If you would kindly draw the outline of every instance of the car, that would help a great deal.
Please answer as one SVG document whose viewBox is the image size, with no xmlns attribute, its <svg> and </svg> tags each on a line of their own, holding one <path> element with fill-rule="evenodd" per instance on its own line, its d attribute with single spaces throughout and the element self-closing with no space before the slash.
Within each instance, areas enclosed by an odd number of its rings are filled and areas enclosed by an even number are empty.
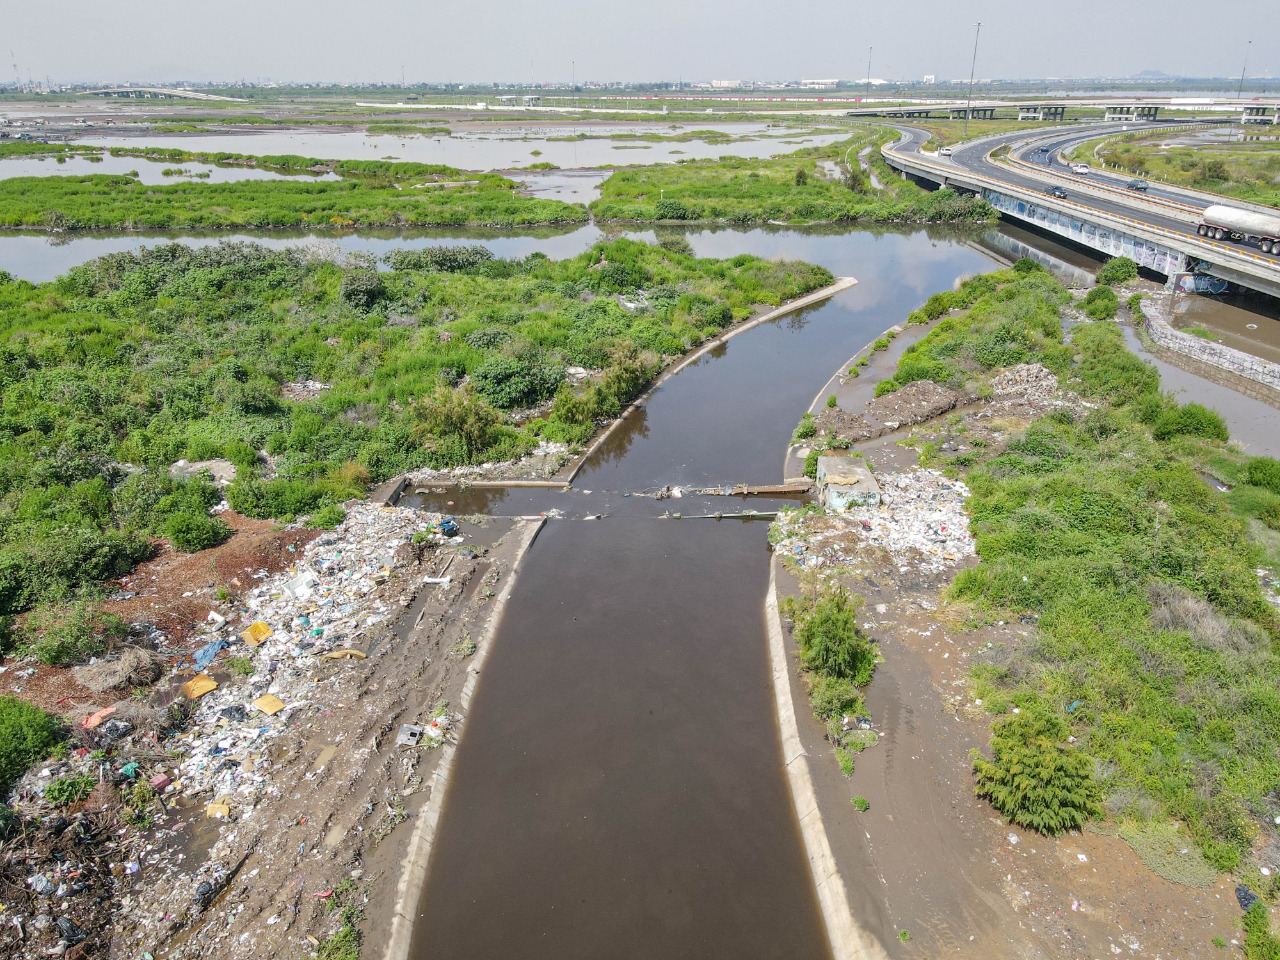
<svg viewBox="0 0 1280 960">
<path fill-rule="evenodd" d="M 1068 196 L 1066 192 L 1061 186 L 1054 184 L 1045 188 L 1044 193 L 1058 199 L 1064 199 Z"/>
<path fill-rule="evenodd" d="M 1071 165 L 1070 170 L 1071 168 L 1072 173 L 1079 175 L 1088 175 L 1091 169 L 1088 164 L 1082 163 L 1076 163 Z"/>
<path fill-rule="evenodd" d="M 1051 147 L 1048 145 L 1043 145 L 1039 147 L 1039 153 L 1046 153 L 1050 152 Z"/>
<path fill-rule="evenodd" d="M 946 157 L 951 157 L 953 154 L 953 148 L 949 147 L 942 147 L 938 152 L 939 156 Z"/>
<path fill-rule="evenodd" d="M 1149 187 L 1149 183 L 1142 179 L 1132 179 L 1125 184 L 1126 188 L 1132 190 L 1142 192 L 1146 192 Z"/>
</svg>

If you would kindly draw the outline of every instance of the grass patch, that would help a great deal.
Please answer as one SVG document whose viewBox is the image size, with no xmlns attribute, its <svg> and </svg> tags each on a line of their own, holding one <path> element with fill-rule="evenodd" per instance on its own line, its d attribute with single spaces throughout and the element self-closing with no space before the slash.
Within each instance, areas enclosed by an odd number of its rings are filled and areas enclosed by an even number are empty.
<svg viewBox="0 0 1280 960">
<path fill-rule="evenodd" d="M 330 230 L 363 227 L 418 227 L 440 225 L 510 226 L 584 222 L 588 215 L 581 205 L 519 195 L 516 183 L 497 174 L 464 172 L 446 166 L 406 162 L 358 160 L 329 161 L 289 155 L 265 156 L 155 148 L 112 148 L 111 154 L 177 164 L 196 162 L 228 167 L 250 167 L 293 175 L 335 173 L 339 181 L 260 180 L 225 183 L 184 182 L 155 186 L 126 175 L 100 175 L 25 177 L 0 180 L 0 226 L 65 230 L 138 229 L 246 229 L 299 228 Z"/>
<path fill-rule="evenodd" d="M 1166 820 L 1152 820 L 1142 821 L 1126 820 L 1119 826 L 1119 836 L 1129 844 L 1153 872 L 1168 881 L 1195 888 L 1207 887 L 1217 879 L 1218 871 L 1208 862 L 1195 842 L 1181 832 L 1177 824 Z"/>
<path fill-rule="evenodd" d="M 597 219 L 631 221 L 707 221 L 741 223 L 780 222 L 987 222 L 995 218 L 993 209 L 984 201 L 945 190 L 930 192 L 885 173 L 883 190 L 873 190 L 856 164 L 846 168 L 842 179 L 828 178 L 819 167 L 824 158 L 839 161 L 868 141 L 865 134 L 850 141 L 770 159 L 722 157 L 717 160 L 698 160 L 618 170 L 601 185 L 601 196 L 590 207 Z M 883 165 L 877 151 L 873 150 L 872 164 Z M 890 134 L 878 134 L 873 142 L 877 144 Z"/>
<path fill-rule="evenodd" d="M 1269 795 L 1280 786 L 1280 732 L 1271 721 L 1280 707 L 1280 661 L 1273 650 L 1280 624 L 1252 572 L 1262 556 L 1244 518 L 1267 508 L 1260 487 L 1231 501 L 1201 480 L 1202 470 L 1244 469 L 1245 460 L 1227 448 L 1221 417 L 1195 404 L 1181 406 L 1160 394 L 1158 374 L 1127 351 L 1120 331 L 1111 323 L 1082 324 L 1064 345 L 1057 313 L 1067 294 L 1046 275 L 1004 278 L 963 316 L 942 321 L 902 363 L 933 364 L 926 378 L 954 385 L 1012 363 L 1039 360 L 1098 406 L 1085 415 L 1055 414 L 1037 420 L 1001 449 L 975 448 L 964 462 L 944 461 L 973 491 L 968 503 L 980 565 L 957 574 L 950 595 L 984 617 L 1035 613 L 1038 632 L 1016 648 L 993 651 L 973 672 L 977 693 L 993 712 L 1022 711 L 996 725 L 996 759 L 979 762 L 979 789 L 1019 822 L 1053 833 L 1103 812 L 1091 796 L 1094 782 L 1108 814 L 1120 820 L 1178 820 L 1217 870 L 1233 869 L 1250 848 Z M 1045 793 L 1038 812 L 1024 808 L 1031 789 L 1007 779 L 1017 760 L 1038 771 L 1030 786 Z"/>
</svg>

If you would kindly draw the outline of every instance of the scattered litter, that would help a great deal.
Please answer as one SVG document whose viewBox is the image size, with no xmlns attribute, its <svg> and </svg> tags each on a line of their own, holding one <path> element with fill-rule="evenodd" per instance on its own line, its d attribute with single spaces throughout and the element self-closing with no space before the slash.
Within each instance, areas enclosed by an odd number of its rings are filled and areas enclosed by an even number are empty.
<svg viewBox="0 0 1280 960">
<path fill-rule="evenodd" d="M 1247 912 L 1253 904 L 1257 902 L 1260 898 L 1246 884 L 1239 884 L 1235 889 L 1235 894 L 1240 907 L 1243 911 Z"/>
<path fill-rule="evenodd" d="M 425 734 L 425 729 L 421 726 L 408 724 L 404 724 L 399 729 L 396 741 L 397 746 L 406 747 L 415 747 L 420 744 Z"/>
<path fill-rule="evenodd" d="M 285 703 L 273 694 L 267 693 L 253 701 L 253 706 L 268 716 L 272 716 L 284 709 L 285 709 Z"/>
</svg>

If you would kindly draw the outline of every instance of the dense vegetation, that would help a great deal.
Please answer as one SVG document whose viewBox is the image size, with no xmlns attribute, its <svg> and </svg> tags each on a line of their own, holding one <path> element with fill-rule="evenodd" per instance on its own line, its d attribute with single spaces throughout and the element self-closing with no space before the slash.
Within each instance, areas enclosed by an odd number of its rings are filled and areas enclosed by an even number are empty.
<svg viewBox="0 0 1280 960">
<path fill-rule="evenodd" d="M 1199 851 L 1218 869 L 1238 868 L 1260 830 L 1272 830 L 1269 798 L 1280 785 L 1280 659 L 1274 650 L 1280 619 L 1263 595 L 1253 568 L 1280 558 L 1266 517 L 1280 498 L 1269 489 L 1270 460 L 1253 461 L 1225 447 L 1226 429 L 1219 415 L 1196 404 L 1181 405 L 1160 393 L 1157 372 L 1125 350 L 1122 334 L 1112 323 L 1081 324 L 1063 344 L 1058 309 L 1068 294 L 1046 275 L 1030 270 L 1022 278 L 1000 277 L 1000 285 L 962 317 L 946 319 L 903 358 L 894 380 L 929 379 L 952 385 L 980 383 L 988 370 L 1018 362 L 1041 361 L 1097 406 L 1083 415 L 1059 410 L 1001 444 L 977 444 L 943 462 L 972 488 L 969 504 L 981 564 L 956 576 L 951 599 L 971 605 L 977 617 L 1020 615 L 1034 619 L 1039 628 L 1023 644 L 996 650 L 974 673 L 979 695 L 996 714 L 1018 709 L 1038 720 L 997 724 L 995 756 L 978 764 L 979 789 L 1019 822 L 1054 831 L 1094 813 L 1093 786 L 1103 795 L 1106 813 L 1123 824 L 1171 818 L 1184 824 Z M 1017 762 L 1034 787 L 1021 803 L 999 789 Z M 1201 479 L 1205 472 L 1224 477 L 1234 488 L 1224 497 Z M 1078 749 L 1093 764 L 1068 759 Z M 1027 773 L 1039 764 L 1045 779 Z M 1045 802 L 1057 811 L 1046 821 Z"/>
<path fill-rule="evenodd" d="M 183 550 L 219 543 L 227 529 L 207 511 L 221 496 L 206 479 L 174 480 L 166 469 L 178 459 L 229 458 L 239 473 L 226 495 L 233 507 L 251 516 L 284 518 L 315 513 L 365 492 L 367 484 L 422 466 L 445 467 L 521 456 L 543 438 L 579 442 L 644 388 L 661 364 L 750 314 L 755 304 L 775 304 L 831 282 L 828 271 L 803 264 L 744 256 L 725 261 L 705 260 L 632 241 L 605 242 L 570 260 L 500 260 L 483 248 L 403 250 L 391 255 L 389 271 L 360 256 L 343 263 L 298 252 L 231 243 L 195 250 L 177 244 L 105 257 L 74 269 L 56 281 L 37 285 L 0 277 L 0 616 L 71 598 L 88 586 L 121 575 L 151 551 L 151 537 L 168 536 Z M 329 386 L 308 399 L 291 399 L 281 384 L 310 380 Z M 564 371 L 574 365 L 602 371 L 583 388 L 570 389 Z M 72 610 L 53 620 L 56 636 L 79 636 Z M 516 424 L 509 411 L 532 406 L 543 414 Z"/>
<path fill-rule="evenodd" d="M 0 797 L 5 796 L 30 765 L 48 757 L 55 746 L 63 737 L 62 725 L 57 719 L 41 710 L 10 695 L 0 695 Z M 0 806 L 0 813 L 8 809 Z"/>
<path fill-rule="evenodd" d="M 829 584 L 819 588 L 808 588 L 798 595 L 784 598 L 781 611 L 793 621 L 793 634 L 799 646 L 804 677 L 809 687 L 811 704 L 818 719 L 824 723 L 838 761 L 846 776 L 851 774 L 856 754 L 875 742 L 875 734 L 848 723 L 845 718 L 855 718 L 866 710 L 860 689 L 870 683 L 878 658 L 876 648 L 858 626 L 857 616 L 862 600 L 853 596 L 841 586 Z"/>
<path fill-rule="evenodd" d="M 0 226 L 69 230 L 162 228 L 202 229 L 277 228 L 340 229 L 359 227 L 406 227 L 482 225 L 506 226 L 584 221 L 587 215 L 582 206 L 519 195 L 513 182 L 496 175 L 427 173 L 406 178 L 378 173 L 335 181 L 252 180 L 223 183 L 183 182 L 152 186 L 126 175 L 43 176 L 0 179 Z"/>
<path fill-rule="evenodd" d="M 797 223 L 818 222 L 989 221 L 995 213 L 985 201 L 946 190 L 929 192 L 891 174 L 875 147 L 882 139 L 865 137 L 772 159 L 725 157 L 619 170 L 601 186 L 601 198 L 590 205 L 595 217 L 608 220 L 717 221 L 740 223 L 781 222 Z M 843 160 L 851 153 L 870 145 L 869 161 L 885 186 L 878 190 L 872 188 L 854 160 L 839 177 L 828 176 L 821 166 L 822 160 Z"/>
</svg>

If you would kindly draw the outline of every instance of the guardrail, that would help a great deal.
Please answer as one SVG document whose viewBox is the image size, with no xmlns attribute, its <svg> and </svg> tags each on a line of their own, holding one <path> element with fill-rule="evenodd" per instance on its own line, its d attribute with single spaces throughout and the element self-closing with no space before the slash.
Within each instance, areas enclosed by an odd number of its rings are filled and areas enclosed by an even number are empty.
<svg viewBox="0 0 1280 960">
<path fill-rule="evenodd" d="M 1184 253 L 1203 258 L 1205 248 L 1211 249 L 1226 261 L 1234 261 L 1235 265 L 1280 285 L 1280 263 L 1269 258 L 1191 234 L 1151 224 L 1144 221 L 1112 213 L 1069 200 L 1058 199 L 981 174 L 928 159 L 919 154 L 906 155 L 893 148 L 910 137 L 905 135 L 894 144 L 882 147 L 882 155 L 904 164 L 914 164 L 945 181 L 971 180 L 992 190 L 1053 209 L 1084 214 L 1086 219 L 1139 230 L 1162 239 L 1170 239 L 1179 244 Z"/>
</svg>

